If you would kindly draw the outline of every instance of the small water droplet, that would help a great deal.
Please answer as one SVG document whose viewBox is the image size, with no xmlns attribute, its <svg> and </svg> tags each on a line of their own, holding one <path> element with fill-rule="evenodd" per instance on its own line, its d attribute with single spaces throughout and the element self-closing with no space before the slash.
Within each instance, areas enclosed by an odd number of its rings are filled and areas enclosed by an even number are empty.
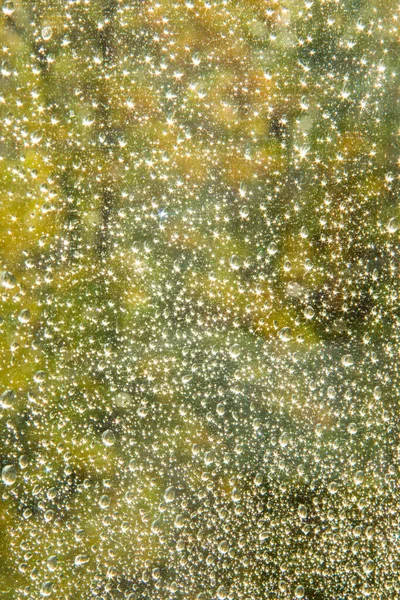
<svg viewBox="0 0 400 600">
<path fill-rule="evenodd" d="M 42 596 L 49 596 L 51 593 L 53 588 L 53 584 L 51 581 L 47 581 L 42 584 L 40 592 Z"/>
<path fill-rule="evenodd" d="M 115 435 L 111 430 L 107 430 L 103 432 L 102 437 L 102 442 L 107 446 L 113 446 L 116 440 L 115 439 Z"/>
<path fill-rule="evenodd" d="M 48 26 L 44 26 L 41 32 L 42 38 L 45 42 L 46 41 L 50 40 L 53 34 L 53 32 L 52 27 Z"/>
<path fill-rule="evenodd" d="M 278 251 L 278 247 L 276 243 L 275 242 L 271 242 L 268 246 L 267 251 L 271 256 L 275 255 Z"/>
<path fill-rule="evenodd" d="M 361 471 L 361 470 L 357 472 L 354 477 L 354 481 L 356 485 L 361 485 L 364 481 L 364 476 L 365 478 L 363 471 Z"/>
<path fill-rule="evenodd" d="M 224 586 L 222 585 L 218 587 L 217 592 L 217 596 L 219 600 L 224 600 L 227 596 L 227 588 Z"/>
<path fill-rule="evenodd" d="M 6 288 L 7 289 L 11 289 L 15 287 L 16 283 L 16 279 L 14 275 L 8 271 L 3 271 L 1 276 L 1 280 L 2 286 Z"/>
<path fill-rule="evenodd" d="M 283 327 L 279 332 L 279 337 L 281 341 L 286 342 L 290 341 L 292 337 L 292 332 L 290 327 Z"/>
<path fill-rule="evenodd" d="M 328 485 L 328 489 L 329 493 L 333 495 L 337 493 L 338 489 L 338 484 L 336 482 L 332 482 Z"/>
<path fill-rule="evenodd" d="M 164 494 L 164 499 L 166 503 L 172 503 L 175 499 L 175 491 L 174 487 L 171 486 L 167 488 Z"/>
<path fill-rule="evenodd" d="M 229 262 L 231 269 L 236 270 L 238 270 L 240 267 L 240 260 L 238 256 L 236 255 L 232 255 L 229 261 Z"/>
<path fill-rule="evenodd" d="M 351 367 L 354 363 L 352 356 L 349 354 L 347 354 L 343 356 L 341 360 L 343 366 L 346 367 Z"/>
<path fill-rule="evenodd" d="M 239 357 L 240 353 L 240 348 L 239 344 L 233 344 L 229 349 L 229 353 L 231 357 L 231 358 L 235 359 Z"/>
<path fill-rule="evenodd" d="M 18 317 L 18 319 L 22 324 L 28 323 L 31 317 L 31 315 L 29 309 L 23 309 L 20 313 Z"/>
<path fill-rule="evenodd" d="M 15 401 L 16 395 L 15 397 L 15 392 L 12 390 L 5 390 L 0 397 L 0 406 L 3 408 L 7 409 L 12 407 Z"/>
<path fill-rule="evenodd" d="M 297 512 L 298 512 L 298 516 L 302 519 L 306 519 L 307 517 L 307 509 L 305 505 L 301 504 L 299 504 Z"/>
<path fill-rule="evenodd" d="M 282 448 L 286 447 L 289 443 L 289 438 L 290 440 L 288 433 L 284 432 L 285 433 L 282 433 L 279 439 L 279 443 Z"/>
<path fill-rule="evenodd" d="M 391 218 L 388 222 L 386 226 L 387 231 L 390 233 L 395 233 L 398 229 L 398 223 L 396 218 Z"/>
<path fill-rule="evenodd" d="M 89 561 L 89 556 L 85 554 L 80 555 L 76 556 L 74 562 L 75 566 L 81 566 L 85 564 Z"/>
<path fill-rule="evenodd" d="M 305 594 L 305 590 L 303 586 L 301 585 L 300 585 L 295 588 L 295 597 L 299 599 L 303 598 Z"/>
</svg>

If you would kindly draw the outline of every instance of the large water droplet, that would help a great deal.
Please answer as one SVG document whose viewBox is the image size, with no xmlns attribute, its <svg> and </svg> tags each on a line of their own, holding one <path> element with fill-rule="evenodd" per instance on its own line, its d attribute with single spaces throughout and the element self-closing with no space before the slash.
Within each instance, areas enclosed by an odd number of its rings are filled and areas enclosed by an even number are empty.
<svg viewBox="0 0 400 600">
<path fill-rule="evenodd" d="M 4 484 L 8 486 L 12 486 L 16 481 L 17 477 L 17 470 L 15 466 L 13 465 L 6 465 L 2 470 L 2 480 Z"/>
</svg>

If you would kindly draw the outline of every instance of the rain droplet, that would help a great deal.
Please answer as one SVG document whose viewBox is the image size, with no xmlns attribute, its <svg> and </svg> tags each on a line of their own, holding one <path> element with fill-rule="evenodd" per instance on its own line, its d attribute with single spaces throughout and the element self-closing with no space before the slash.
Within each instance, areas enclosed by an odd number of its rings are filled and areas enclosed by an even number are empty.
<svg viewBox="0 0 400 600">
<path fill-rule="evenodd" d="M 398 223 L 396 218 L 391 218 L 388 222 L 386 228 L 389 233 L 395 233 L 398 229 Z"/>
<path fill-rule="evenodd" d="M 49 596 L 51 593 L 53 588 L 53 584 L 51 581 L 47 581 L 42 584 L 40 592 L 42 596 Z"/>
<path fill-rule="evenodd" d="M 111 430 L 107 430 L 103 432 L 102 437 L 102 442 L 107 446 L 113 446 L 116 440 L 115 439 L 115 435 Z"/>
<path fill-rule="evenodd" d="M 289 443 L 289 438 L 290 440 L 288 433 L 285 432 L 281 434 L 281 435 L 279 438 L 279 443 L 282 448 L 286 447 Z"/>
<path fill-rule="evenodd" d="M 354 363 L 352 356 L 349 354 L 347 354 L 343 356 L 341 360 L 343 366 L 346 367 L 351 367 Z"/>
<path fill-rule="evenodd" d="M 315 314 L 313 309 L 311 307 L 307 307 L 304 311 L 304 315 L 307 320 L 309 320 L 313 319 L 314 315 Z"/>
<path fill-rule="evenodd" d="M 305 505 L 301 504 L 298 507 L 298 514 L 301 519 L 306 519 L 307 517 L 307 509 Z"/>
<path fill-rule="evenodd" d="M 105 495 L 100 496 L 99 505 L 102 509 L 108 508 L 110 504 L 110 500 L 109 496 Z"/>
<path fill-rule="evenodd" d="M 281 341 L 286 342 L 290 341 L 292 337 L 292 332 L 290 327 L 283 327 L 279 332 L 279 337 Z"/>
<path fill-rule="evenodd" d="M 33 378 L 36 383 L 42 383 L 44 382 L 46 377 L 46 373 L 44 371 L 40 370 L 36 372 Z"/>
<path fill-rule="evenodd" d="M 31 315 L 29 309 L 23 309 L 20 313 L 18 317 L 18 319 L 22 324 L 28 323 L 31 317 Z"/>
<path fill-rule="evenodd" d="M 364 481 L 364 476 L 365 478 L 363 471 L 361 471 L 361 470 L 357 472 L 354 477 L 354 481 L 356 485 L 361 485 Z"/>
<path fill-rule="evenodd" d="M 164 499 L 166 503 L 172 503 L 175 499 L 175 490 L 173 486 L 167 488 L 164 494 Z"/>
<path fill-rule="evenodd" d="M 42 38 L 45 42 L 46 41 L 50 40 L 53 34 L 53 32 L 52 27 L 48 26 L 44 26 L 41 32 Z"/>
<path fill-rule="evenodd" d="M 54 556 L 50 556 L 47 560 L 47 569 L 51 572 L 55 571 L 57 567 L 58 563 L 58 561 L 57 556 L 53 555 Z"/>
<path fill-rule="evenodd" d="M 336 482 L 332 482 L 328 485 L 328 489 L 329 493 L 333 495 L 337 493 L 338 489 L 338 484 Z"/>
<path fill-rule="evenodd" d="M 226 597 L 228 592 L 225 586 L 222 585 L 218 587 L 217 592 L 217 596 L 219 600 L 224 600 Z"/>
<path fill-rule="evenodd" d="M 174 526 L 179 529 L 183 528 L 185 523 L 185 520 L 183 515 L 177 515 L 174 522 Z"/>
<path fill-rule="evenodd" d="M 276 254 L 278 251 L 278 247 L 276 243 L 275 242 L 271 242 L 268 246 L 267 251 L 271 256 Z"/>
<path fill-rule="evenodd" d="M 304 587 L 301 585 L 300 585 L 296 587 L 295 592 L 295 597 L 300 599 L 304 597 L 305 591 Z"/>
<path fill-rule="evenodd" d="M 80 555 L 76 556 L 74 562 L 75 566 L 81 566 L 85 564 L 89 561 L 89 556 L 85 554 Z"/>
<path fill-rule="evenodd" d="M 11 289 L 15 287 L 16 283 L 16 279 L 13 274 L 8 271 L 3 271 L 1 277 L 1 282 L 4 288 Z"/>
<path fill-rule="evenodd" d="M 0 397 L 0 406 L 3 408 L 7 409 L 12 407 L 15 401 L 16 395 L 15 397 L 15 392 L 12 390 L 5 390 Z"/>
<path fill-rule="evenodd" d="M 366 575 L 368 575 L 373 572 L 374 568 L 374 563 L 372 559 L 368 559 L 364 564 L 363 569 Z"/>
<path fill-rule="evenodd" d="M 15 8 L 14 7 L 14 2 L 10 0 L 9 0 L 5 2 L 4 3 L 2 9 L 4 14 L 7 16 L 11 16 L 14 12 Z"/>
<path fill-rule="evenodd" d="M 6 465 L 2 470 L 2 480 L 5 485 L 11 486 L 16 482 L 17 476 L 17 470 L 15 466 L 13 465 Z"/>
<path fill-rule="evenodd" d="M 229 349 L 229 353 L 231 357 L 231 358 L 236 359 L 239 357 L 240 353 L 240 348 L 239 344 L 233 344 Z"/>
<path fill-rule="evenodd" d="M 238 270 L 240 267 L 240 260 L 238 256 L 236 255 L 232 255 L 229 261 L 230 267 L 234 270 Z"/>
</svg>

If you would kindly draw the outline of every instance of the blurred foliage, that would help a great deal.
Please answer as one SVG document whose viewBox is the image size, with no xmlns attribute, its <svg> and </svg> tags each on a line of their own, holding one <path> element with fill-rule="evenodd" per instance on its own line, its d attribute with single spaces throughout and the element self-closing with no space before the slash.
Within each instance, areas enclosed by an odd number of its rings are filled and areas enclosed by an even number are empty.
<svg viewBox="0 0 400 600">
<path fill-rule="evenodd" d="M 398 67 L 399 10 L 395 1 L 345 0 L 205 0 L 16 0 L 3 2 L 1 17 L 0 139 L 1 323 L 1 467 L 15 466 L 15 482 L 2 482 L 0 591 L 2 598 L 205 598 L 395 599 L 399 596 L 398 415 L 399 382 L 398 235 Z"/>
</svg>

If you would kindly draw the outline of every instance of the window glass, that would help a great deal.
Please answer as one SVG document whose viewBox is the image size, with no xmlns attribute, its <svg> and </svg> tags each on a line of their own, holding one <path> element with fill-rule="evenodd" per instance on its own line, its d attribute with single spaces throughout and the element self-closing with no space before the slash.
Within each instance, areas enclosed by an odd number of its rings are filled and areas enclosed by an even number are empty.
<svg viewBox="0 0 400 600">
<path fill-rule="evenodd" d="M 0 599 L 247 600 L 280 599 L 333 600 L 399 598 L 399 227 L 399 5 L 393 0 L 7 0 L 0 5 L 0 524 Z"/>
</svg>

